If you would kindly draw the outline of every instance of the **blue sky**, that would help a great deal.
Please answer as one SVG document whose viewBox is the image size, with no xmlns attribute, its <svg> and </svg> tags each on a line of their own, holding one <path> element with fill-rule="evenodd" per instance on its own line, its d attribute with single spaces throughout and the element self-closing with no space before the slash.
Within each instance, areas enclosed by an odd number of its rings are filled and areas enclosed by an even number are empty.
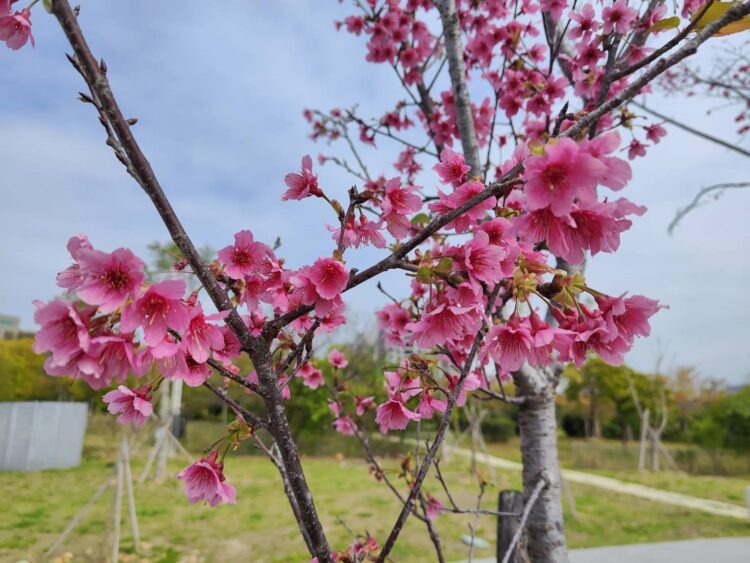
<svg viewBox="0 0 750 563">
<path fill-rule="evenodd" d="M 330 251 L 330 235 L 323 226 L 335 219 L 321 202 L 280 202 L 284 174 L 297 169 L 301 156 L 328 150 L 310 141 L 301 110 L 308 107 L 325 109 L 359 103 L 361 115 L 379 115 L 403 97 L 396 79 L 386 67 L 365 63 L 362 40 L 334 30 L 332 21 L 347 14 L 347 7 L 333 0 L 226 1 L 218 4 L 133 0 L 126 2 L 84 2 L 80 20 L 94 52 L 107 60 L 112 86 L 126 114 L 140 119 L 135 132 L 181 218 L 197 243 L 222 248 L 237 230 L 250 227 L 258 239 L 270 242 L 282 235 L 281 255 L 294 267 Z M 166 239 L 166 232 L 147 198 L 111 154 L 92 108 L 74 100 L 84 85 L 64 57 L 67 45 L 53 18 L 35 8 L 34 29 L 38 47 L 15 52 L 0 50 L 0 219 L 1 244 L 0 312 L 20 316 L 24 327 L 32 328 L 33 298 L 48 299 L 56 294 L 55 274 L 69 263 L 65 242 L 71 234 L 86 232 L 96 247 L 108 250 L 127 245 L 143 255 L 148 242 Z M 741 383 L 750 373 L 750 300 L 748 296 L 750 227 L 746 212 L 750 192 L 736 191 L 688 216 L 671 237 L 665 232 L 670 219 L 701 187 L 716 182 L 747 180 L 747 161 L 721 148 L 669 127 L 669 137 L 633 165 L 635 178 L 623 194 L 650 209 L 623 237 L 621 250 L 614 255 L 598 255 L 588 263 L 588 279 L 595 288 L 614 294 L 628 291 L 655 297 L 671 307 L 654 318 L 652 339 L 640 341 L 628 357 L 629 363 L 642 370 L 652 370 L 661 352 L 665 366 L 694 365 L 703 374 Z M 711 101 L 668 97 L 658 94 L 648 101 L 656 109 L 730 140 L 735 140 L 731 111 L 705 115 Z M 370 286 L 352 291 L 346 301 L 361 325 L 366 323 L 383 298 Z M 316 167 L 325 190 L 342 198 L 352 180 L 333 166 Z M 364 150 L 371 171 L 392 174 L 392 150 Z M 349 267 L 365 267 L 382 253 L 374 249 L 353 253 Z M 391 274 L 383 282 L 397 293 L 404 283 Z"/>
</svg>

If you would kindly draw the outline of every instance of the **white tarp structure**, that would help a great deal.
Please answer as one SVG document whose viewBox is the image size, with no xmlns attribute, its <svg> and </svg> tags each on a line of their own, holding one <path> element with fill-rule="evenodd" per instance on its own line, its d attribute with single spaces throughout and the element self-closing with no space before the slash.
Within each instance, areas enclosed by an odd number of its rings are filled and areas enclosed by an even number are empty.
<svg viewBox="0 0 750 563">
<path fill-rule="evenodd" d="M 25 471 L 45 469 L 74 467 L 80 464 L 87 417 L 87 403 L 78 402 L 0 402 L 0 470 L 18 470 Z"/>
</svg>

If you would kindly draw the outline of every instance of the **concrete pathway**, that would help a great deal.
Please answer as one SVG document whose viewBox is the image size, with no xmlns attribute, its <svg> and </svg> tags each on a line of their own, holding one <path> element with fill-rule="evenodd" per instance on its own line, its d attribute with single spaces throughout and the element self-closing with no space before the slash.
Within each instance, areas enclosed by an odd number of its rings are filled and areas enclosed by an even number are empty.
<svg viewBox="0 0 750 563">
<path fill-rule="evenodd" d="M 694 509 L 716 515 L 731 517 L 744 520 L 750 519 L 750 513 L 746 507 L 723 502 L 699 498 L 683 494 L 666 491 L 638 484 L 626 482 L 611 478 L 580 471 L 563 469 L 562 474 L 566 481 L 592 486 L 657 502 Z M 523 466 L 519 463 L 489 455 L 477 453 L 477 460 L 489 466 L 520 471 Z M 452 455 L 456 455 L 467 458 L 471 458 L 472 452 L 466 449 L 450 447 L 447 451 Z M 745 562 L 750 563 L 750 551 L 748 549 Z M 722 559 L 714 563 L 723 563 Z"/>
<path fill-rule="evenodd" d="M 578 549 L 570 551 L 570 563 L 576 563 L 727 563 L 750 563 L 750 538 L 715 538 L 713 539 L 703 539 L 610 547 Z"/>
<path fill-rule="evenodd" d="M 638 544 L 622 546 L 576 549 L 569 552 L 570 563 L 730 563 L 750 563 L 750 538 L 715 538 L 713 539 L 699 539 L 684 541 Z M 497 563 L 493 557 L 483 559 L 474 559 L 472 563 Z"/>
</svg>

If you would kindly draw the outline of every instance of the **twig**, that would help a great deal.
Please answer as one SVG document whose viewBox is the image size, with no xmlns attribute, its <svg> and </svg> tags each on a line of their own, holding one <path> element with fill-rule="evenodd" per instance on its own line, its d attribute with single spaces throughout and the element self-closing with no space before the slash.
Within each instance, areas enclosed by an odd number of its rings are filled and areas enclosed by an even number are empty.
<svg viewBox="0 0 750 563">
<path fill-rule="evenodd" d="M 441 418 L 435 438 L 432 445 L 427 452 L 414 481 L 408 498 L 377 558 L 377 562 L 382 563 L 393 548 L 406 520 L 411 512 L 417 495 L 422 485 L 434 458 L 444 439 L 457 398 L 462 390 L 487 328 L 485 321 L 477 334 L 471 347 L 455 388 L 448 398 L 446 408 Z M 485 312 L 488 316 L 493 309 L 494 304 L 502 285 L 498 283 L 489 298 Z"/>
<path fill-rule="evenodd" d="M 229 397 L 225 390 L 219 388 L 207 381 L 202 384 L 210 390 L 230 407 L 236 414 L 244 419 L 254 428 L 263 428 L 268 429 L 269 425 L 268 421 L 259 417 L 246 409 Z"/>
<path fill-rule="evenodd" d="M 104 113 L 100 112 L 100 117 L 109 123 L 133 170 L 128 169 L 150 198 L 168 230 L 172 239 L 188 261 L 219 311 L 229 311 L 226 322 L 237 336 L 244 351 L 248 353 L 257 371 L 270 420 L 268 427 L 277 443 L 290 483 L 291 489 L 299 505 L 301 515 L 313 546 L 312 555 L 317 557 L 320 563 L 332 563 L 331 552 L 300 462 L 299 453 L 290 428 L 283 401 L 271 363 L 269 345 L 265 338 L 254 338 L 234 307 L 228 295 L 204 261 L 179 220 L 161 187 L 149 163 L 132 134 L 129 121 L 125 119 L 112 93 L 106 75 L 107 70 L 104 62 L 98 63 L 89 48 L 78 23 L 76 14 L 67 0 L 52 0 L 52 10 L 73 49 L 77 66 Z"/>
<path fill-rule="evenodd" d="M 517 545 L 521 537 L 530 513 L 534 505 L 542 491 L 548 484 L 547 478 L 542 477 L 537 483 L 532 492 L 524 507 L 520 522 L 509 546 L 503 558 L 501 563 L 508 563 L 516 545 Z"/>
<path fill-rule="evenodd" d="M 660 119 L 677 127 L 687 132 L 711 142 L 717 144 L 744 156 L 750 158 L 750 151 L 728 141 L 719 138 L 685 124 L 673 118 L 671 118 L 643 104 L 633 100 L 630 103 Z"/>
<path fill-rule="evenodd" d="M 726 189 L 741 188 L 746 188 L 750 187 L 750 182 L 741 182 L 737 183 L 723 183 L 717 184 L 703 188 L 685 208 L 678 210 L 674 219 L 672 220 L 667 229 L 669 234 L 673 234 L 673 232 L 678 223 L 690 212 L 699 206 L 701 198 L 707 194 L 714 191 L 718 191 L 720 196 L 721 192 Z"/>
<path fill-rule="evenodd" d="M 479 515 L 478 511 L 475 515 L 474 522 L 469 524 L 470 534 L 470 541 L 468 555 L 468 561 L 472 562 L 474 544 L 476 535 L 476 527 L 478 523 L 479 519 Z M 477 497 L 476 510 L 479 511 L 486 486 L 484 482 L 480 482 L 480 491 Z"/>
</svg>

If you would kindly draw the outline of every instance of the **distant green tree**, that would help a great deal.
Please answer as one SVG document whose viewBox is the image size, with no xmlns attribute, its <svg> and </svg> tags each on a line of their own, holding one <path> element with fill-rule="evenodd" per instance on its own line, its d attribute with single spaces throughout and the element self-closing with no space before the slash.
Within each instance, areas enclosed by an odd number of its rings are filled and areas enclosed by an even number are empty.
<svg viewBox="0 0 750 563">
<path fill-rule="evenodd" d="M 622 438 L 633 434 L 640 427 L 640 421 L 633 399 L 629 381 L 632 382 L 643 408 L 648 408 L 653 414 L 661 411 L 661 394 L 664 392 L 668 409 L 673 409 L 674 402 L 665 377 L 642 374 L 625 366 L 610 366 L 597 357 L 592 357 L 578 370 L 572 363 L 566 367 L 563 374 L 567 384 L 564 395 L 573 411 L 584 412 L 588 430 L 587 435 L 591 437 L 602 437 Z"/>
<path fill-rule="evenodd" d="M 95 392 L 87 385 L 80 381 L 72 380 L 68 378 L 50 377 L 45 374 L 43 367 L 45 356 L 36 354 L 32 349 L 33 338 L 12 340 L 0 340 L 0 401 L 34 401 L 38 400 L 81 401 L 88 401 L 93 405 L 97 405 L 100 393 Z"/>
</svg>

